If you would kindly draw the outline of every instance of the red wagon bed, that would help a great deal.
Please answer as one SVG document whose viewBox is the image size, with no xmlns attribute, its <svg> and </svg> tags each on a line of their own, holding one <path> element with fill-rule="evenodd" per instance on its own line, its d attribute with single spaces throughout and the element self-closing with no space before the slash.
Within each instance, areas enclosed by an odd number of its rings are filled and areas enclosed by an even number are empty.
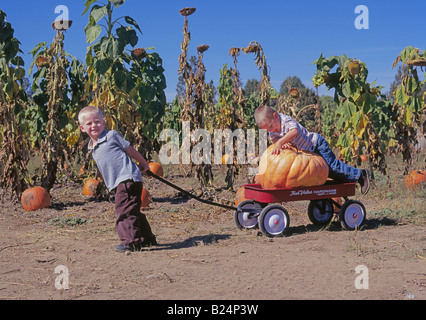
<svg viewBox="0 0 426 320">
<path fill-rule="evenodd" d="M 352 196 L 355 195 L 355 189 L 356 183 L 349 183 L 337 184 L 332 181 L 323 185 L 318 186 L 275 189 L 262 189 L 261 184 L 248 184 L 244 185 L 245 191 L 245 198 L 253 200 L 262 203 L 288 202 L 293 201 L 311 200 L 326 199 L 331 198 Z"/>
</svg>

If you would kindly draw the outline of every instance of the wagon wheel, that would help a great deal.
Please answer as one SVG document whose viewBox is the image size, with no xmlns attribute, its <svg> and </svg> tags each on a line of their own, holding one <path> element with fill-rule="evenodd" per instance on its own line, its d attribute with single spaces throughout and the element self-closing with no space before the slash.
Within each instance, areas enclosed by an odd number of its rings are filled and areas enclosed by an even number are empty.
<svg viewBox="0 0 426 320">
<path fill-rule="evenodd" d="M 234 213 L 234 221 L 238 229 L 242 230 L 243 229 L 251 229 L 257 227 L 258 223 L 258 218 L 259 214 L 263 207 L 260 203 L 250 200 L 245 200 L 240 203 L 237 207 L 237 209 Z"/>
<path fill-rule="evenodd" d="M 259 225 L 261 230 L 267 237 L 271 237 L 282 236 L 284 235 L 288 228 L 290 223 L 290 219 L 287 211 L 280 205 L 269 205 L 263 209 L 259 217 Z"/>
<path fill-rule="evenodd" d="M 342 206 L 339 215 L 340 222 L 343 228 L 347 230 L 355 230 L 355 228 L 359 228 L 364 222 L 366 217 L 366 210 L 364 206 L 361 202 L 354 200 L 347 200 Z"/>
<path fill-rule="evenodd" d="M 334 211 L 333 202 L 329 199 L 325 199 L 321 200 L 314 200 L 310 201 L 308 208 L 308 216 L 310 220 L 314 225 L 318 225 L 323 226 L 329 224 L 333 217 Z"/>
</svg>

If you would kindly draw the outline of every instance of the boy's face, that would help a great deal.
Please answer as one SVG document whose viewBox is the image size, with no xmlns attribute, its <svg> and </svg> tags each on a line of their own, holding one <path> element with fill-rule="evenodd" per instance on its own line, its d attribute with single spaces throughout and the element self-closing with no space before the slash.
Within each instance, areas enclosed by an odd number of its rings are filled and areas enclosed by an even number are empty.
<svg viewBox="0 0 426 320">
<path fill-rule="evenodd" d="M 273 115 L 272 119 L 269 120 L 264 122 L 263 126 L 259 126 L 260 129 L 264 129 L 268 131 L 269 132 L 280 132 L 281 130 L 281 123 L 279 115 L 275 112 Z"/>
<path fill-rule="evenodd" d="M 82 123 L 80 125 L 80 129 L 84 132 L 88 134 L 92 140 L 97 141 L 98 138 L 103 131 L 105 127 L 105 123 L 103 117 L 96 113 L 92 114 L 84 115 Z"/>
</svg>

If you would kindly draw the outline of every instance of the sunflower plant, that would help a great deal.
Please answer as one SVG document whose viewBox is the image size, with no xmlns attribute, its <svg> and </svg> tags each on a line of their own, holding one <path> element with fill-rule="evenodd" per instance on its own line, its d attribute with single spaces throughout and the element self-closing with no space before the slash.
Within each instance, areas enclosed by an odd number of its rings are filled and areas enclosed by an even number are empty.
<svg viewBox="0 0 426 320">
<path fill-rule="evenodd" d="M 408 70 L 404 74 L 399 85 L 393 93 L 395 98 L 394 107 L 396 114 L 396 120 L 394 127 L 397 134 L 398 147 L 402 153 L 405 164 L 405 174 L 408 173 L 414 154 L 414 150 L 417 143 L 418 133 L 420 129 L 426 127 L 426 121 L 425 117 L 426 109 L 426 92 L 421 92 L 426 82 L 426 73 L 421 81 L 419 76 L 418 69 L 426 67 L 426 51 L 410 46 L 404 48 L 395 60 L 393 66 L 394 69 L 400 62 L 405 70 Z"/>
<path fill-rule="evenodd" d="M 86 0 L 84 14 L 88 13 L 89 21 L 85 28 L 86 40 L 89 45 L 87 49 L 86 60 L 88 80 L 85 84 L 85 94 L 92 105 L 99 107 L 104 112 L 107 128 L 118 131 L 133 144 L 139 147 L 144 145 L 146 150 L 151 149 L 147 144 L 153 147 L 159 131 L 159 120 L 164 114 L 166 100 L 164 90 L 166 86 L 161 57 L 156 53 L 147 53 L 148 48 L 135 48 L 139 40 L 138 33 L 143 34 L 137 22 L 129 16 L 120 17 L 114 20 L 113 12 L 124 4 L 125 0 L 109 0 L 105 3 L 94 0 Z M 107 31 L 102 34 L 102 27 Z M 149 154 L 143 154 L 149 158 Z"/>
<path fill-rule="evenodd" d="M 367 81 L 368 71 L 366 64 L 356 59 L 349 58 L 345 55 L 325 57 L 321 56 L 311 64 L 316 64 L 317 70 L 312 80 L 315 87 L 325 84 L 328 90 L 335 89 L 334 100 L 337 105 L 336 113 L 337 117 L 336 126 L 339 135 L 336 144 L 344 160 L 353 163 L 359 162 L 360 155 L 364 153 L 368 155 L 373 168 L 378 168 L 381 172 L 386 172 L 385 154 L 388 147 L 395 144 L 394 136 L 390 127 L 391 123 L 392 109 L 391 104 L 380 91 L 381 87 Z"/>
<path fill-rule="evenodd" d="M 24 115 L 25 105 L 28 100 L 23 87 L 23 79 L 25 75 L 24 62 L 21 56 L 22 52 L 20 48 L 21 44 L 18 39 L 14 37 L 14 30 L 9 22 L 6 22 L 6 13 L 0 9 L 0 115 L 0 187 L 2 190 L 2 199 L 6 191 L 10 191 L 12 199 L 19 200 L 22 193 L 26 187 L 25 175 L 27 171 L 28 155 L 28 146 L 24 137 L 23 130 Z"/>
</svg>

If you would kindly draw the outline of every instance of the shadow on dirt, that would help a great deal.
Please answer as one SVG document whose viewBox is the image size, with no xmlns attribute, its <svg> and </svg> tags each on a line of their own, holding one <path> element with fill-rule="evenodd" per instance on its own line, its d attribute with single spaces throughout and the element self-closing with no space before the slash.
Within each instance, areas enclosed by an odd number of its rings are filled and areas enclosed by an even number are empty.
<svg viewBox="0 0 426 320">
<path fill-rule="evenodd" d="M 339 221 L 332 221 L 329 225 L 325 226 L 317 226 L 313 224 L 297 226 L 293 227 L 290 226 L 287 232 L 286 236 L 290 236 L 294 235 L 303 234 L 311 232 L 317 232 L 322 230 L 327 231 L 338 232 L 344 231 Z M 376 218 L 366 219 L 364 223 L 359 229 L 358 231 L 368 230 L 372 230 L 377 229 L 383 226 L 394 226 L 398 225 L 398 221 L 396 220 L 385 217 Z"/>
<path fill-rule="evenodd" d="M 208 234 L 210 235 L 198 236 L 192 237 L 180 242 L 172 243 L 158 244 L 157 246 L 146 249 L 150 251 L 168 250 L 172 250 L 188 248 L 196 246 L 206 246 L 211 245 L 216 243 L 220 240 L 227 240 L 232 236 L 228 234 Z"/>
<path fill-rule="evenodd" d="M 152 200 L 153 202 L 164 203 L 166 202 L 172 204 L 177 204 L 186 203 L 190 198 L 184 195 L 179 193 L 177 196 L 171 197 L 161 197 L 163 198 L 156 197 L 152 197 Z"/>
</svg>

